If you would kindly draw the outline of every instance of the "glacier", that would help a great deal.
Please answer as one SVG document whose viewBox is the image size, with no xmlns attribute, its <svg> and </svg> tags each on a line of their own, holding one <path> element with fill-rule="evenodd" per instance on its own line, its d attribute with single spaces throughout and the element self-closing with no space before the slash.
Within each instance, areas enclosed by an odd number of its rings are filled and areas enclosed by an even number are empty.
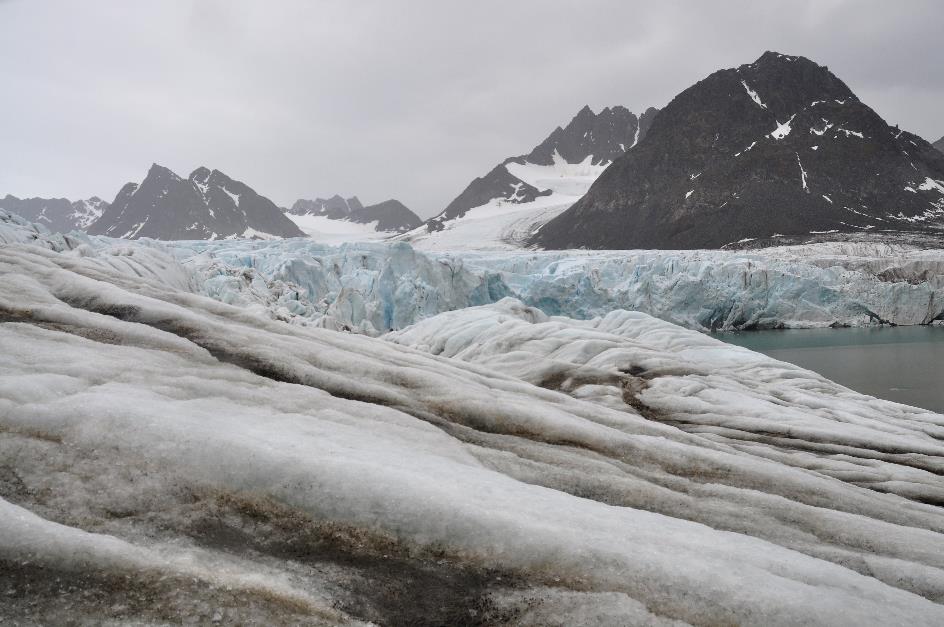
<svg viewBox="0 0 944 627">
<path fill-rule="evenodd" d="M 199 241 L 185 242 L 129 241 L 81 234 L 51 234 L 42 227 L 0 212 L 0 242 L 33 241 L 58 250 L 72 248 L 87 256 L 127 263 L 135 253 L 147 261 L 139 272 L 164 272 L 173 285 L 280 320 L 376 336 L 405 327 L 442 312 L 492 303 L 511 296 L 548 314 L 588 320 L 618 309 L 640 311 L 691 329 L 704 331 L 841 326 L 933 324 L 944 320 L 944 250 L 873 242 L 833 242 L 749 250 L 642 251 L 419 251 L 406 242 L 362 242 L 330 245 L 299 239 Z"/>
<path fill-rule="evenodd" d="M 855 393 L 818 375 L 639 312 L 615 310 L 586 321 L 547 313 L 514 298 L 442 312 L 379 338 L 273 319 L 261 302 L 227 303 L 208 295 L 200 270 L 212 263 L 269 272 L 254 252 L 273 243 L 249 242 L 225 250 L 254 259 L 216 256 L 193 243 L 171 247 L 49 235 L 9 220 L 0 230 L 0 582 L 7 594 L 0 615 L 22 622 L 249 622 L 271 624 L 459 623 L 514 624 L 940 624 L 944 619 L 944 494 L 944 416 Z M 326 251 L 372 268 L 363 250 Z M 434 259 L 424 273 L 444 272 Z"/>
<path fill-rule="evenodd" d="M 405 243 L 358 243 L 330 246 L 299 240 L 204 242 L 161 244 L 196 275 L 204 293 L 226 302 L 260 306 L 282 319 L 375 335 L 402 328 L 440 312 L 487 304 L 510 295 L 549 314 L 588 320 L 616 309 L 641 311 L 686 327 L 704 331 L 803 327 L 930 324 L 944 319 L 944 251 L 903 246 L 856 243 L 826 243 L 748 251 L 560 251 L 420 252 Z"/>
</svg>

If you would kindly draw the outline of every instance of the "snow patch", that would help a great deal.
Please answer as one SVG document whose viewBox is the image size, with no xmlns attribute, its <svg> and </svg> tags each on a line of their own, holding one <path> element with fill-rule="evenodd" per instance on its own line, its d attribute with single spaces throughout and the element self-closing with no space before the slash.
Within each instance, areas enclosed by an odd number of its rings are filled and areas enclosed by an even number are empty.
<svg viewBox="0 0 944 627">
<path fill-rule="evenodd" d="M 770 137 L 776 140 L 780 140 L 789 135 L 792 129 L 791 124 L 796 115 L 794 114 L 784 123 L 777 122 L 777 127 L 774 131 L 770 133 Z"/>
<path fill-rule="evenodd" d="M 802 187 L 805 191 L 810 192 L 807 183 L 807 173 L 803 167 L 798 153 L 796 153 L 797 160 L 801 175 L 801 181 Z"/>
</svg>

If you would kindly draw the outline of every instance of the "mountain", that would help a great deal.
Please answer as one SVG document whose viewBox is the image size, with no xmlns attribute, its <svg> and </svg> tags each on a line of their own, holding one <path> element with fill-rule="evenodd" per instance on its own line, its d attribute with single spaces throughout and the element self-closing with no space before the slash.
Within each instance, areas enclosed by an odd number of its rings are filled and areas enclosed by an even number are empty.
<svg viewBox="0 0 944 627">
<path fill-rule="evenodd" d="M 936 149 L 942 152 L 944 152 L 944 137 L 943 137 L 938 140 L 932 144 Z"/>
<path fill-rule="evenodd" d="M 392 199 L 365 207 L 356 196 L 345 199 L 338 194 L 327 199 L 318 198 L 314 200 L 298 199 L 286 213 L 287 217 L 312 237 L 320 240 L 329 239 L 375 239 L 395 233 L 404 233 L 420 226 L 423 222 L 418 216 L 398 200 Z"/>
<path fill-rule="evenodd" d="M 541 196 L 552 194 L 550 189 L 541 189 L 514 174 L 508 164 L 553 166 L 557 163 L 599 165 L 607 164 L 618 157 L 644 137 L 658 110 L 651 108 L 638 117 L 623 106 L 607 107 L 597 114 L 585 105 L 565 128 L 558 127 L 528 154 L 507 158 L 484 176 L 476 179 L 438 215 L 429 221 L 432 229 L 438 229 L 443 222 L 464 216 L 467 211 L 496 199 L 502 199 L 509 203 L 529 203 Z"/>
<path fill-rule="evenodd" d="M 752 239 L 776 242 L 778 237 L 808 237 L 812 234 L 873 231 L 941 233 L 944 226 L 944 156 L 922 138 L 890 126 L 827 69 L 807 59 L 768 52 L 752 64 L 716 72 L 678 95 L 657 117 L 637 147 L 616 160 L 578 203 L 545 225 L 529 242 L 549 249 L 584 247 L 600 249 L 656 248 L 713 248 Z"/>
<path fill-rule="evenodd" d="M 304 235 L 271 200 L 260 195 L 244 183 L 232 179 L 221 172 L 203 167 L 198 168 L 185 180 L 165 167 L 153 164 L 141 184 L 128 183 L 120 190 L 114 201 L 88 229 L 88 233 L 133 239 L 144 237 L 166 240 L 215 239 L 238 237 L 300 237 Z"/>
<path fill-rule="evenodd" d="M 610 163 L 645 137 L 658 111 L 651 107 L 638 117 L 623 106 L 608 107 L 596 114 L 586 105 L 565 127 L 559 127 L 527 154 L 507 158 L 482 177 L 474 179 L 440 214 L 426 222 L 425 226 L 402 237 L 420 248 L 432 249 L 491 248 L 512 248 L 517 246 L 535 230 L 576 202 Z"/>
<path fill-rule="evenodd" d="M 395 199 L 388 200 L 352 211 L 349 218 L 351 221 L 364 224 L 378 222 L 374 230 L 390 232 L 392 231 L 403 232 L 416 228 L 422 224 L 422 220 L 401 202 Z"/>
<path fill-rule="evenodd" d="M 363 205 L 356 196 L 345 199 L 338 194 L 328 199 L 319 198 L 314 200 L 298 199 L 287 212 L 292 215 L 308 215 L 323 216 L 333 219 L 346 219 L 353 211 L 363 209 Z"/>
<path fill-rule="evenodd" d="M 15 213 L 28 220 L 42 224 L 53 232 L 68 232 L 74 230 L 84 230 L 101 215 L 109 204 L 97 197 L 93 197 L 83 200 L 73 201 L 63 198 L 46 199 L 42 198 L 27 198 L 21 199 L 11 195 L 7 195 L 0 200 L 0 209 Z"/>
</svg>

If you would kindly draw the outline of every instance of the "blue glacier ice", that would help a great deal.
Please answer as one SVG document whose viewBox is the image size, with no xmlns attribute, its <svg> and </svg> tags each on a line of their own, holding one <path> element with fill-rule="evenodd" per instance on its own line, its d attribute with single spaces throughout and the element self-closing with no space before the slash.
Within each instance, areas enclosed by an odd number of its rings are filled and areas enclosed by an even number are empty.
<svg viewBox="0 0 944 627">
<path fill-rule="evenodd" d="M 616 309 L 639 310 L 690 328 L 704 330 L 882 324 L 927 324 L 944 318 L 944 251 L 875 244 L 831 243 L 747 251 L 692 251 L 418 252 L 405 243 L 362 243 L 330 246 L 299 240 L 161 243 L 202 278 L 205 293 L 226 302 L 263 305 L 281 317 L 372 334 L 400 329 L 439 312 L 490 303 L 510 295 L 549 314 L 588 320 Z"/>
<path fill-rule="evenodd" d="M 494 303 L 509 295 L 548 314 L 588 320 L 618 309 L 640 311 L 686 327 L 703 331 L 759 328 L 929 324 L 944 321 L 944 250 L 871 242 L 835 242 L 744 251 L 708 250 L 682 251 L 558 251 L 420 252 L 406 243 L 351 243 L 334 246 L 303 239 L 166 242 L 143 240 L 132 242 L 81 234 L 52 234 L 15 216 L 0 214 L 0 242 L 39 242 L 52 249 L 100 257 L 140 275 L 152 275 L 176 287 L 190 283 L 190 290 L 284 321 L 376 335 L 403 328 L 441 312 Z"/>
</svg>

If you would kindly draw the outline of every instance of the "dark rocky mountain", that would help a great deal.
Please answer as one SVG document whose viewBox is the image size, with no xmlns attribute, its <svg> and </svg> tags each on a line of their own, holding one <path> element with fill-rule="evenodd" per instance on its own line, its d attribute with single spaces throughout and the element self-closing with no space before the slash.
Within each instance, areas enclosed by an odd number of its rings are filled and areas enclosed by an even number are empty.
<svg viewBox="0 0 944 627">
<path fill-rule="evenodd" d="M 422 221 L 418 216 L 398 200 L 392 199 L 365 207 L 356 196 L 345 199 L 337 194 L 329 199 L 297 200 L 286 213 L 302 216 L 307 215 L 324 216 L 330 219 L 366 224 L 377 222 L 375 230 L 379 232 L 406 232 L 421 225 Z"/>
<path fill-rule="evenodd" d="M 889 126 L 829 70 L 807 59 L 767 52 L 752 64 L 716 72 L 678 95 L 656 118 L 638 146 L 619 158 L 599 177 L 580 201 L 542 227 L 529 243 L 548 248 L 715 248 L 745 240 L 827 233 L 868 232 L 942 233 L 944 228 L 944 156 L 919 136 Z"/>
<path fill-rule="evenodd" d="M 944 152 L 944 137 L 943 137 L 938 140 L 932 144 L 935 148 L 942 152 Z"/>
<path fill-rule="evenodd" d="M 73 201 L 63 198 L 46 199 L 42 198 L 27 198 L 21 199 L 11 195 L 7 195 L 0 200 L 0 209 L 19 215 L 26 219 L 43 225 L 53 232 L 59 232 L 66 233 L 73 230 L 85 230 L 97 219 L 99 218 L 109 204 L 97 197 L 93 197 L 83 200 Z"/>
<path fill-rule="evenodd" d="M 541 165 L 553 165 L 555 154 L 569 163 L 580 163 L 589 158 L 593 164 L 607 163 L 615 159 L 644 138 L 658 111 L 652 107 L 638 117 L 623 106 L 604 108 L 598 115 L 585 105 L 565 128 L 558 127 L 543 141 L 528 154 L 507 158 L 484 176 L 475 179 L 438 215 L 426 222 L 431 231 L 441 228 L 442 222 L 463 216 L 469 209 L 483 205 L 493 199 L 501 198 L 510 203 L 525 203 L 534 201 L 537 197 L 551 194 L 550 190 L 540 190 L 512 175 L 505 166 L 510 163 L 531 163 Z"/>
<path fill-rule="evenodd" d="M 88 233 L 133 239 L 145 237 L 167 240 L 202 239 L 219 239 L 229 237 L 304 237 L 303 233 L 282 212 L 271 200 L 257 193 L 244 183 L 232 179 L 221 172 L 203 167 L 196 169 L 186 180 L 167 168 L 153 164 L 142 184 L 128 183 L 120 191 L 114 201 L 96 222 L 88 229 Z"/>
<path fill-rule="evenodd" d="M 356 196 L 346 199 L 342 198 L 339 194 L 327 199 L 323 199 L 319 198 L 314 200 L 298 199 L 287 212 L 294 215 L 319 215 L 327 217 L 331 219 L 347 219 L 351 212 L 363 209 L 363 205 Z"/>
<path fill-rule="evenodd" d="M 422 224 L 422 220 L 401 202 L 395 199 L 390 199 L 379 203 L 351 211 L 349 218 L 352 222 L 365 223 L 377 222 L 376 231 L 405 232 L 416 228 Z"/>
</svg>

